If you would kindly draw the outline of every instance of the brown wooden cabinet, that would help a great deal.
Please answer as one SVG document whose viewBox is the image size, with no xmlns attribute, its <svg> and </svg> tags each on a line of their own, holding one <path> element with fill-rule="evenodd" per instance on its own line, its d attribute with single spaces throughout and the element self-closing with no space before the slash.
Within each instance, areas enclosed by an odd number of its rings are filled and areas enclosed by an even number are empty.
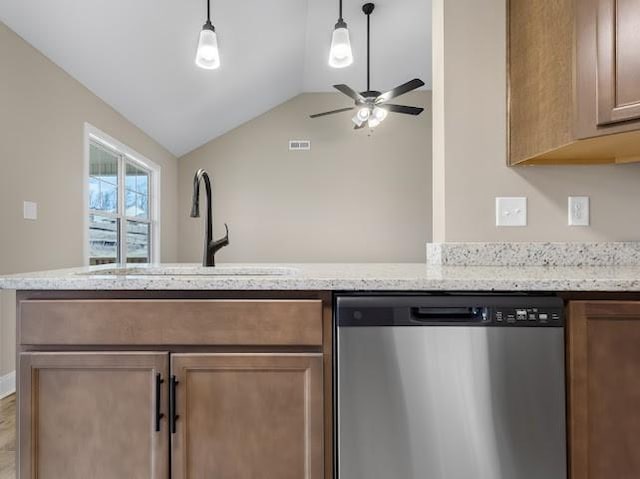
<svg viewBox="0 0 640 479">
<path fill-rule="evenodd" d="M 638 53 L 640 45 L 640 3 L 636 0 L 597 0 L 597 63 L 598 125 L 605 125 L 640 119 L 640 57 Z"/>
<path fill-rule="evenodd" d="M 134 293 L 29 292 L 18 294 L 18 353 L 19 422 L 18 479 L 120 479 L 124 478 L 179 479 L 214 477 L 222 479 L 332 479 L 331 295 L 326 293 L 240 293 L 144 292 L 144 297 Z"/>
<path fill-rule="evenodd" d="M 156 415 L 166 413 L 165 395 L 156 392 L 157 377 L 166 380 L 168 373 L 168 354 L 147 352 L 143 353 L 42 352 L 21 354 L 19 367 L 21 376 L 19 393 L 20 409 L 20 478 L 57 479 L 85 479 L 93 477 L 104 479 L 121 479 L 126 477 L 164 479 L 168 478 L 168 435 L 165 423 L 156 428 Z"/>
<path fill-rule="evenodd" d="M 640 160 L 640 34 L 637 27 L 640 22 L 640 2 L 635 0 L 508 0 L 508 84 L 509 164 L 554 164 L 627 162 Z"/>
<path fill-rule="evenodd" d="M 175 395 L 178 417 L 172 439 L 172 477 L 176 479 L 191 479 L 209 477 L 244 479 L 259 478 L 268 479 L 322 479 L 323 469 L 322 354 L 177 354 L 172 356 L 171 363 L 172 374 L 177 382 Z"/>
<path fill-rule="evenodd" d="M 634 479 L 640 476 L 640 301 L 576 301 L 569 304 L 568 339 L 569 415 L 571 479 Z"/>
</svg>

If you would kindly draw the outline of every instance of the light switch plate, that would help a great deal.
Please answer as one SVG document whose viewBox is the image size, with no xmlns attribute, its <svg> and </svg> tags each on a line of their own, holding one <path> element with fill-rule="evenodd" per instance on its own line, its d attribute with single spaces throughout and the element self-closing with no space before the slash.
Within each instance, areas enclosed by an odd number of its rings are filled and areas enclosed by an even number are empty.
<svg viewBox="0 0 640 479">
<path fill-rule="evenodd" d="M 24 201 L 23 206 L 23 215 L 24 219 L 31 220 L 37 220 L 37 203 L 28 201 Z"/>
<path fill-rule="evenodd" d="M 568 224 L 571 226 L 589 226 L 590 222 L 589 211 L 589 196 L 572 196 L 568 198 Z"/>
<path fill-rule="evenodd" d="M 496 197 L 496 226 L 527 226 L 527 197 Z"/>
</svg>

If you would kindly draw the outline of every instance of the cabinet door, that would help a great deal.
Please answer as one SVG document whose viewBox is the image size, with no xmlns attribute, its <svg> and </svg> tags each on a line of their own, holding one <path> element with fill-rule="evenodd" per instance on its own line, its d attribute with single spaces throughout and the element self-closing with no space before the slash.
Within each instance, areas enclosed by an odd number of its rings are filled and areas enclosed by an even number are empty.
<svg viewBox="0 0 640 479">
<path fill-rule="evenodd" d="M 165 420 L 158 415 L 166 409 L 166 380 L 162 385 L 158 379 L 166 379 L 168 370 L 168 354 L 162 353 L 22 353 L 20 357 L 19 442 L 20 446 L 19 479 L 77 479 L 98 478 L 102 479 L 143 478 L 164 479 L 168 478 L 168 431 Z"/>
<path fill-rule="evenodd" d="M 219 479 L 320 479 L 323 475 L 323 389 L 322 354 L 172 354 L 171 367 L 172 380 L 176 381 L 174 400 L 176 420 L 172 436 L 172 478 L 177 479 L 196 479 L 212 477 Z"/>
<path fill-rule="evenodd" d="M 598 123 L 602 125 L 640 119 L 640 27 L 640 0 L 597 0 L 598 4 L 597 17 L 597 36 L 598 70 L 597 74 L 598 94 Z"/>
<path fill-rule="evenodd" d="M 572 479 L 630 479 L 640 477 L 640 356 L 640 302 L 593 301 L 589 302 L 574 302 L 570 304 L 569 333 L 569 412 Z"/>
</svg>

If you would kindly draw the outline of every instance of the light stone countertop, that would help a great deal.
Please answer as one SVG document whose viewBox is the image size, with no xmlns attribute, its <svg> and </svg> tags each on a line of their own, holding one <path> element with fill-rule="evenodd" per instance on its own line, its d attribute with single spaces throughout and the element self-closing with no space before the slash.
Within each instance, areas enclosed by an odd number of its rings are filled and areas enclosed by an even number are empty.
<svg viewBox="0 0 640 479">
<path fill-rule="evenodd" d="M 211 271 L 195 265 L 177 264 L 119 267 L 114 269 L 113 265 L 68 269 L 0 277 L 0 289 L 31 290 L 324 290 L 349 291 L 538 291 L 640 291 L 640 266 L 442 266 L 419 263 L 363 264 L 224 264 Z"/>
</svg>

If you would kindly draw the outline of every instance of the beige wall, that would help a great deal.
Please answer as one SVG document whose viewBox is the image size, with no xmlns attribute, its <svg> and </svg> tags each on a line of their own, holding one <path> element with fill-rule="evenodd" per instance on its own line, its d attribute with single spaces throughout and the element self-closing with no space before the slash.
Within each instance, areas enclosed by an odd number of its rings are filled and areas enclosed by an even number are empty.
<svg viewBox="0 0 640 479">
<path fill-rule="evenodd" d="M 307 115 L 350 105 L 350 101 L 338 93 L 303 94 L 179 159 L 179 260 L 188 262 L 201 260 L 203 221 L 189 218 L 193 174 L 198 168 L 205 167 L 214 177 L 216 237 L 222 235 L 224 222 L 229 223 L 231 245 L 219 253 L 219 261 L 349 262 L 424 261 L 424 244 L 431 236 L 431 131 L 430 92 L 414 92 L 403 97 L 397 103 L 421 105 L 428 109 L 418 118 L 392 114 L 370 137 L 367 130 L 353 131 L 349 113 L 311 120 Z M 288 152 L 288 139 L 310 139 L 313 146 L 310 152 Z"/>
<path fill-rule="evenodd" d="M 598 240 L 640 240 L 640 164 L 604 166 L 540 167 L 506 168 L 506 2 L 502 0 L 434 0 L 434 113 L 434 166 L 434 239 L 439 241 Z M 529 226 L 521 228 L 495 228 L 495 196 L 528 196 Z M 567 199 L 568 195 L 587 195 L 591 197 L 591 227 L 567 227 Z M 443 78 L 438 81 L 439 71 Z"/>
<path fill-rule="evenodd" d="M 177 249 L 176 221 L 177 213 L 177 159 L 0 22 L 0 274 L 76 266 L 83 262 L 83 148 L 84 122 L 89 123 L 162 166 L 162 223 L 161 252 L 163 261 L 175 261 Z M 11 293 L 3 293 L 0 307 L 1 333 L 0 376 L 13 368 L 13 306 L 5 304 L 12 301 Z M 22 204 L 24 200 L 38 202 L 38 221 L 22 220 Z"/>
</svg>

